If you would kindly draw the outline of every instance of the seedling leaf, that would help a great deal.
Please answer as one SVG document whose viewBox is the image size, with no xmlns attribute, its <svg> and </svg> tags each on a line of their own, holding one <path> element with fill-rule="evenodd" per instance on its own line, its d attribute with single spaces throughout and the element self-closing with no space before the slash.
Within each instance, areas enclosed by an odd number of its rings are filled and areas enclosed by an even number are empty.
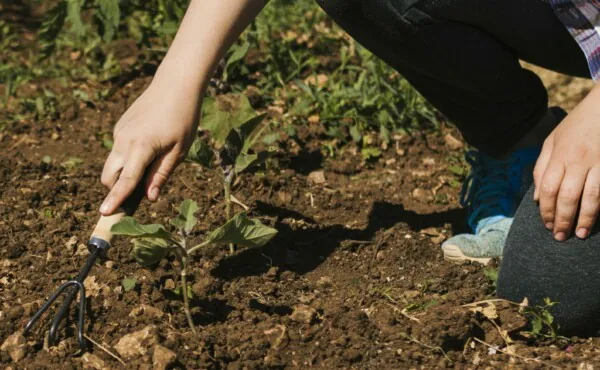
<svg viewBox="0 0 600 370">
<path fill-rule="evenodd" d="M 241 153 L 236 159 L 235 167 L 235 171 L 236 173 L 240 173 L 242 172 L 259 158 L 257 154 L 245 154 Z"/>
<path fill-rule="evenodd" d="M 136 278 L 129 278 L 125 277 L 122 281 L 122 286 L 125 292 L 128 292 L 134 289 L 137 283 L 137 282 Z"/>
<path fill-rule="evenodd" d="M 362 135 L 357 125 L 353 125 L 355 126 L 351 126 L 349 131 L 353 141 L 356 142 L 360 142 L 362 139 Z"/>
<path fill-rule="evenodd" d="M 381 150 L 375 147 L 365 147 L 361 150 L 361 154 L 363 158 L 363 159 L 367 161 L 379 158 L 382 154 Z"/>
<path fill-rule="evenodd" d="M 241 138 L 236 130 L 231 130 L 227 137 L 223 146 L 219 151 L 219 155 L 221 160 L 221 164 L 227 166 L 235 164 L 237 158 L 241 152 L 243 145 Z"/>
<path fill-rule="evenodd" d="M 227 137 L 232 129 L 237 128 L 255 116 L 255 113 L 246 96 L 239 94 L 225 94 L 214 98 L 210 97 L 205 97 L 202 107 L 202 113 L 201 128 L 209 131 L 213 139 L 217 142 L 218 146 L 223 145 Z"/>
<path fill-rule="evenodd" d="M 451 165 L 453 166 L 448 167 L 448 170 L 455 174 L 459 176 L 463 176 L 465 172 L 464 168 L 460 166 L 455 165 Z"/>
<path fill-rule="evenodd" d="M 169 254 L 169 245 L 167 240 L 159 238 L 144 238 L 138 238 L 131 240 L 134 245 L 131 254 L 139 264 L 146 266 L 151 266 L 159 262 Z"/>
<path fill-rule="evenodd" d="M 241 140 L 243 144 L 242 152 L 246 153 L 254 143 L 255 140 L 250 140 L 250 137 L 266 116 L 268 114 L 264 113 L 255 116 L 245 122 L 239 127 L 238 132 Z"/>
<path fill-rule="evenodd" d="M 187 294 L 189 299 L 194 299 L 195 297 L 195 295 L 193 291 L 192 286 L 188 284 L 187 287 Z M 182 288 L 183 287 L 179 286 L 177 288 L 173 290 L 173 293 L 179 296 L 182 296 Z"/>
<path fill-rule="evenodd" d="M 171 225 L 183 230 L 187 234 L 192 231 L 196 224 L 198 220 L 194 215 L 199 209 L 198 204 L 194 201 L 187 199 L 182 202 L 180 207 L 180 211 L 179 215 L 175 218 L 170 220 Z"/>
<path fill-rule="evenodd" d="M 169 240 L 172 238 L 171 234 L 165 229 L 163 225 L 157 224 L 152 224 L 144 225 L 140 224 L 132 217 L 125 217 L 116 224 L 111 227 L 111 232 L 116 235 L 123 235 L 135 238 L 155 238 Z"/>
<path fill-rule="evenodd" d="M 231 48 L 232 52 L 227 60 L 224 70 L 223 77 L 224 80 L 227 80 L 230 73 L 234 66 L 245 57 L 248 52 L 250 48 L 250 43 L 246 41 L 240 45 L 236 44 Z"/>
<path fill-rule="evenodd" d="M 66 19 L 71 25 L 71 29 L 77 37 L 82 37 L 85 32 L 85 27 L 82 20 L 81 15 L 81 10 L 83 6 L 83 0 L 67 0 L 67 15 Z"/>
<path fill-rule="evenodd" d="M 256 154 L 241 154 L 237 157 L 236 161 L 235 172 L 239 174 L 244 171 L 249 167 L 258 165 L 262 163 L 272 156 L 276 152 L 262 151 Z"/>
<path fill-rule="evenodd" d="M 260 247 L 264 245 L 274 237 L 277 232 L 277 230 L 263 224 L 257 219 L 248 218 L 246 212 L 242 212 L 237 214 L 225 224 L 209 234 L 205 242 L 217 244 L 227 244 L 231 243 L 242 246 L 249 247 Z"/>
<path fill-rule="evenodd" d="M 196 138 L 191 147 L 188 153 L 187 159 L 191 161 L 200 165 L 204 167 L 210 168 L 214 155 L 212 150 L 205 140 L 199 139 L 201 138 Z"/>
<path fill-rule="evenodd" d="M 67 15 L 67 1 L 60 1 L 51 9 L 45 14 L 47 14 L 39 29 L 39 40 L 41 48 L 41 58 L 43 59 L 48 57 L 54 50 L 56 46 L 56 41 L 60 33 L 64 26 Z"/>
<path fill-rule="evenodd" d="M 60 165 L 67 170 L 72 170 L 75 168 L 79 165 L 83 163 L 83 160 L 79 158 L 75 157 L 70 157 L 69 159 L 61 163 Z"/>
<path fill-rule="evenodd" d="M 111 41 L 114 37 L 118 28 L 121 15 L 119 5 L 119 0 L 97 0 L 98 8 L 98 12 L 97 14 L 102 23 L 104 30 L 103 38 L 105 42 Z"/>
</svg>

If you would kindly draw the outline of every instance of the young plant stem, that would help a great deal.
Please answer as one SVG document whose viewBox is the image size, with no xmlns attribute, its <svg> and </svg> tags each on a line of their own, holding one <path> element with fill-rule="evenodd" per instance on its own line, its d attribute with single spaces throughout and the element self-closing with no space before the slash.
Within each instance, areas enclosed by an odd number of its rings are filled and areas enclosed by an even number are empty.
<svg viewBox="0 0 600 370">
<path fill-rule="evenodd" d="M 189 304 L 189 300 L 187 286 L 187 282 L 186 275 L 187 277 L 186 268 L 184 267 L 181 272 L 183 301 L 184 303 L 184 310 L 188 323 L 194 334 L 194 335 L 198 335 L 192 318 L 190 309 Z"/>
<path fill-rule="evenodd" d="M 181 265 L 181 272 L 180 272 L 182 288 L 183 301 L 184 305 L 184 312 L 186 316 L 189 325 L 193 332 L 197 337 L 197 332 L 192 318 L 189 303 L 188 291 L 187 282 L 187 259 L 185 245 L 186 242 L 184 238 L 182 249 L 184 250 L 178 250 L 178 258 Z"/>
<path fill-rule="evenodd" d="M 224 193 L 226 209 L 225 210 L 226 215 L 226 219 L 228 222 L 231 218 L 231 210 L 232 206 L 231 195 L 231 185 L 233 178 L 233 170 L 231 170 L 231 173 L 224 176 Z M 229 250 L 232 255 L 235 251 L 235 247 L 233 243 L 229 243 Z"/>
</svg>

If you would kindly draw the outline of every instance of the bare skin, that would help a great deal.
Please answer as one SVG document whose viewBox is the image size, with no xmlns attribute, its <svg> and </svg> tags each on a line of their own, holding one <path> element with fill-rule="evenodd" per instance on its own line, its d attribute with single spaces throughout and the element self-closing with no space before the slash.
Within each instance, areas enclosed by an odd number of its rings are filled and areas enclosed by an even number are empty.
<svg viewBox="0 0 600 370">
<path fill-rule="evenodd" d="M 600 115 L 600 108 L 597 103 L 600 98 L 600 86 L 596 85 L 588 95 L 545 140 L 541 154 L 534 171 L 535 189 L 534 199 L 539 202 L 542 219 L 547 229 L 553 231 L 556 240 L 564 242 L 574 231 L 578 237 L 584 239 L 588 237 L 596 221 L 600 205 L 600 127 L 597 120 Z"/>
<path fill-rule="evenodd" d="M 122 116 L 115 127 L 113 148 L 104 166 L 101 182 L 111 190 L 99 210 L 104 215 L 112 215 L 140 181 L 145 180 L 147 198 L 156 202 L 162 188 L 175 168 L 183 159 L 195 136 L 203 94 L 216 65 L 245 28 L 266 4 L 267 0 L 192 0 L 175 39 L 149 87 Z M 540 204 L 542 218 L 547 228 L 553 231 L 556 239 L 560 241 L 566 240 L 574 230 L 579 238 L 587 238 L 596 220 L 600 205 L 600 127 L 595 120 L 600 114 L 600 87 L 596 87 L 546 139 L 534 172 L 536 188 L 535 198 Z"/>
<path fill-rule="evenodd" d="M 111 190 L 99 210 L 104 215 L 112 215 L 140 181 L 145 180 L 147 198 L 151 201 L 156 201 L 162 188 L 175 168 L 184 158 L 194 138 L 198 123 L 202 96 L 218 62 L 247 26 L 266 4 L 266 0 L 192 0 L 176 36 L 150 85 L 119 120 L 114 129 L 114 146 L 104 166 L 101 182 Z"/>
</svg>

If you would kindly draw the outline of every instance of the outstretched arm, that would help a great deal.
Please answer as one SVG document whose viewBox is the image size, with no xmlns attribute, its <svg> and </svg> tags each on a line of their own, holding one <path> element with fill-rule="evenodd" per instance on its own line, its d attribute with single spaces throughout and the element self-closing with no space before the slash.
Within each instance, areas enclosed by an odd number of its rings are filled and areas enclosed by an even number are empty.
<svg viewBox="0 0 600 370">
<path fill-rule="evenodd" d="M 203 94 L 218 62 L 247 26 L 266 4 L 268 0 L 192 0 L 171 47 L 159 67 L 150 85 L 122 116 L 114 128 L 114 146 L 104 166 L 101 182 L 111 190 L 99 210 L 104 215 L 112 214 L 143 178 L 145 173 L 146 195 L 151 201 L 155 201 L 174 168 L 183 160 L 195 136 Z"/>
</svg>

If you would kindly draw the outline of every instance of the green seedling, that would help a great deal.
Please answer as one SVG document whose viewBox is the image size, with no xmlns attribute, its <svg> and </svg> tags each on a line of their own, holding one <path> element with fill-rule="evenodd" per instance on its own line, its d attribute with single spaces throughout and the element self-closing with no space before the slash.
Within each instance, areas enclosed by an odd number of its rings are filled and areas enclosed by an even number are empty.
<svg viewBox="0 0 600 370">
<path fill-rule="evenodd" d="M 232 185 L 239 174 L 252 171 L 258 164 L 262 163 L 271 156 L 272 152 L 264 151 L 257 151 L 254 147 L 267 125 L 260 126 L 266 114 L 256 114 L 245 96 L 237 94 L 229 94 L 206 99 L 202 107 L 202 120 L 200 129 L 210 132 L 210 140 L 200 137 L 195 140 L 188 154 L 188 160 L 215 172 L 222 183 L 224 196 L 226 219 L 230 221 L 232 214 Z M 230 244 L 230 252 L 234 253 L 234 246 Z"/>
<path fill-rule="evenodd" d="M 204 239 L 200 244 L 191 245 L 189 238 L 198 221 L 195 215 L 199 208 L 197 203 L 188 199 L 183 201 L 179 209 L 179 214 L 169 222 L 171 228 L 174 232 L 169 231 L 166 227 L 160 224 L 140 224 L 132 217 L 126 217 L 111 228 L 113 234 L 127 236 L 132 239 L 133 247 L 131 254 L 139 263 L 145 266 L 153 266 L 169 255 L 173 255 L 180 263 L 181 291 L 189 292 L 187 281 L 188 264 L 192 256 L 202 248 L 212 245 L 223 245 L 234 244 L 249 247 L 259 247 L 264 245 L 274 237 L 277 232 L 276 230 L 263 224 L 259 220 L 249 218 L 245 212 L 238 213 L 220 227 L 205 235 Z M 189 307 L 189 294 L 182 294 L 184 305 L 184 311 L 190 327 L 194 333 L 196 333 Z"/>
<path fill-rule="evenodd" d="M 494 292 L 497 288 L 498 274 L 499 272 L 497 268 L 484 268 L 483 270 L 483 274 L 487 277 L 490 283 L 491 283 L 494 290 Z"/>
<path fill-rule="evenodd" d="M 554 322 L 554 317 L 549 310 L 559 302 L 554 302 L 549 298 L 544 298 L 544 305 L 528 306 L 522 306 L 522 312 L 530 321 L 532 327 L 530 331 L 525 333 L 528 335 L 536 339 L 548 339 L 554 341 L 561 339 L 566 339 L 566 338 L 558 334 L 559 326 Z"/>
<path fill-rule="evenodd" d="M 136 287 L 137 283 L 137 279 L 134 277 L 135 278 L 131 278 L 125 277 L 122 281 L 122 283 L 121 283 L 124 290 L 126 292 L 132 291 Z"/>
</svg>

